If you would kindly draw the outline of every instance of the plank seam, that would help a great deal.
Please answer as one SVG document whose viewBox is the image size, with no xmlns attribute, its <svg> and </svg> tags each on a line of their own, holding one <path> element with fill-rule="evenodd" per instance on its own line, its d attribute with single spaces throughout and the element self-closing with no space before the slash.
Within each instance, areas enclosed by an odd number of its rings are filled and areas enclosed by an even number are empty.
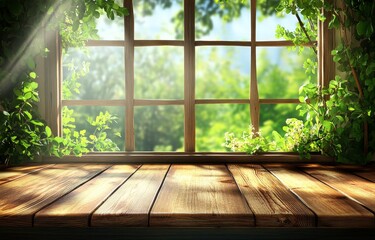
<svg viewBox="0 0 375 240">
<path fill-rule="evenodd" d="M 375 181 L 374 181 L 363 176 L 356 172 L 349 172 L 349 173 L 359 177 L 370 182 L 375 182 Z"/>
<path fill-rule="evenodd" d="M 91 177 L 86 180 L 85 180 L 69 191 L 62 195 L 57 198 L 49 203 L 50 204 L 45 205 L 36 211 L 32 214 L 32 219 L 31 226 L 34 227 L 34 223 L 36 214 L 42 210 L 42 209 L 46 208 L 54 203 L 63 197 L 67 195 L 73 191 L 77 189 L 86 183 L 90 181 L 96 177 L 101 174 L 112 166 L 114 165 L 109 165 L 102 170 L 95 174 Z M 85 166 L 84 164 L 83 166 Z"/>
<path fill-rule="evenodd" d="M 114 190 L 109 193 L 107 197 L 102 200 L 101 203 L 99 203 L 97 207 L 93 209 L 93 210 L 88 216 L 88 227 L 91 227 L 92 225 L 92 217 L 96 210 L 102 206 L 113 194 L 129 180 L 143 165 L 142 164 L 137 166 L 139 167 L 132 173 L 122 182 L 116 187 L 115 186 Z M 114 164 L 113 166 L 115 166 Z"/>
<path fill-rule="evenodd" d="M 258 226 L 257 225 L 257 221 L 256 216 L 253 209 L 251 208 L 250 204 L 245 197 L 243 191 L 242 193 L 240 186 L 239 188 L 238 184 L 235 179 L 232 172 L 230 170 L 228 166 L 228 164 L 224 164 L 232 179 L 234 180 L 235 184 L 240 192 L 241 194 L 241 196 L 245 201 L 247 205 L 252 213 L 254 221 L 254 227 Z"/>
<path fill-rule="evenodd" d="M 306 204 L 302 197 L 301 197 L 297 194 L 291 189 L 282 182 L 274 173 L 265 166 L 264 165 L 260 165 L 273 176 L 290 192 L 291 192 L 294 197 L 299 201 L 308 209 L 314 214 L 314 227 L 318 227 L 318 216 L 313 209 L 308 206 L 308 204 Z"/>
<path fill-rule="evenodd" d="M 158 190 L 155 195 L 155 198 L 154 198 L 149 210 L 148 215 L 148 221 L 147 226 L 150 227 L 150 223 L 151 213 L 155 203 L 157 199 L 163 185 L 172 165 L 173 164 L 170 164 L 160 185 Z"/>
</svg>

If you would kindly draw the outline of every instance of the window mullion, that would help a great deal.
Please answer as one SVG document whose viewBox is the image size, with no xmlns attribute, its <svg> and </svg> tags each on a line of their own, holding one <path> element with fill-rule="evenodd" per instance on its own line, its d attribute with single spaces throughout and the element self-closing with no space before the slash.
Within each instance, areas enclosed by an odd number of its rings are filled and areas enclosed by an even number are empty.
<svg viewBox="0 0 375 240">
<path fill-rule="evenodd" d="M 124 0 L 124 6 L 129 10 L 129 16 L 125 17 L 125 32 L 125 93 L 126 98 L 125 131 L 125 151 L 134 151 L 135 147 L 134 134 L 134 76 L 134 25 L 133 0 Z"/>
<path fill-rule="evenodd" d="M 259 132 L 259 126 L 260 110 L 259 112 L 260 107 L 258 89 L 257 83 L 256 62 L 256 0 L 251 0 L 251 68 L 250 91 L 250 107 L 251 121 L 255 132 Z"/>
<path fill-rule="evenodd" d="M 185 151 L 188 152 L 195 152 L 195 1 L 194 0 L 190 1 L 184 1 L 184 67 L 184 94 L 185 108 L 184 125 L 185 139 L 184 137 Z"/>
</svg>

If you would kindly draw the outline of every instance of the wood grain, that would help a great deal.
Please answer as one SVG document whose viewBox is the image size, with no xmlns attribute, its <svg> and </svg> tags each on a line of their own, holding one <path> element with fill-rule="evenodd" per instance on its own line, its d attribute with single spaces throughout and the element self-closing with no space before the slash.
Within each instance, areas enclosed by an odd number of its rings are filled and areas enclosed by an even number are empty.
<svg viewBox="0 0 375 240">
<path fill-rule="evenodd" d="M 244 164 L 246 165 L 230 164 L 228 167 L 241 191 L 248 203 L 255 216 L 255 225 L 258 227 L 311 227 L 315 226 L 315 218 L 313 213 L 301 202 L 278 180 L 269 172 L 259 165 Z"/>
<path fill-rule="evenodd" d="M 251 59 L 250 80 L 250 107 L 251 123 L 254 128 L 254 132 L 259 132 L 260 111 L 259 94 L 258 90 L 257 73 L 257 68 L 256 61 L 257 57 L 256 50 L 257 49 L 256 44 L 256 0 L 250 0 L 251 10 L 251 56 L 250 61 Z"/>
<path fill-rule="evenodd" d="M 169 168 L 169 165 L 149 165 L 144 165 L 114 193 L 93 213 L 91 221 L 91 226 L 97 227 L 108 226 L 114 227 L 121 226 L 127 226 L 148 227 L 148 215 L 152 205 L 164 178 Z"/>
<path fill-rule="evenodd" d="M 314 177 L 322 181 L 333 188 L 339 191 L 350 198 L 351 198 L 375 212 L 375 183 L 362 178 L 358 176 L 352 174 L 323 167 L 315 167 L 311 168 L 306 166 L 303 170 Z M 375 215 L 374 217 L 374 227 L 375 225 Z"/>
<path fill-rule="evenodd" d="M 196 124 L 195 111 L 195 49 L 195 10 L 194 1 L 184 1 L 184 97 L 185 103 L 184 108 L 185 112 L 184 117 L 184 151 L 190 153 L 195 152 L 195 128 Z"/>
<path fill-rule="evenodd" d="M 355 174 L 361 177 L 369 180 L 373 182 L 375 182 L 375 169 L 373 168 L 369 168 L 371 169 L 363 169 L 356 171 L 354 171 Z"/>
<path fill-rule="evenodd" d="M 135 147 L 134 130 L 134 107 L 133 103 L 134 97 L 134 21 L 133 0 L 124 1 L 124 7 L 128 9 L 129 15 L 124 18 L 124 24 L 126 31 L 124 31 L 125 47 L 125 60 L 124 64 L 125 74 L 125 94 L 126 100 L 125 117 L 125 151 L 134 151 Z"/>
<path fill-rule="evenodd" d="M 16 179 L 28 175 L 26 174 L 31 174 L 42 169 L 47 168 L 53 166 L 52 164 L 47 164 L 43 165 L 39 165 L 25 166 L 13 167 L 5 169 L 0 172 L 0 185 L 2 184 Z"/>
<path fill-rule="evenodd" d="M 138 169 L 139 165 L 115 165 L 105 171 L 93 179 L 71 192 L 37 213 L 34 218 L 34 226 L 48 226 L 85 227 L 89 227 L 89 218 L 92 212 L 106 199 L 125 181 Z"/>
<path fill-rule="evenodd" d="M 0 226 L 32 226 L 32 219 L 34 214 L 39 210 L 80 185 L 108 167 L 105 165 L 93 165 L 71 164 L 59 164 L 46 169 L 41 170 L 10 182 L 0 185 Z"/>
<path fill-rule="evenodd" d="M 150 216 L 150 226 L 177 227 L 225 227 L 229 226 L 234 227 L 254 226 L 254 219 L 252 213 L 227 169 L 224 165 L 172 165 L 153 207 Z"/>
<path fill-rule="evenodd" d="M 317 223 L 318 227 L 374 227 L 374 218 L 373 214 L 363 207 L 332 188 L 314 178 L 292 167 L 286 167 L 282 165 L 266 165 L 267 168 L 287 187 L 317 215 Z"/>
</svg>

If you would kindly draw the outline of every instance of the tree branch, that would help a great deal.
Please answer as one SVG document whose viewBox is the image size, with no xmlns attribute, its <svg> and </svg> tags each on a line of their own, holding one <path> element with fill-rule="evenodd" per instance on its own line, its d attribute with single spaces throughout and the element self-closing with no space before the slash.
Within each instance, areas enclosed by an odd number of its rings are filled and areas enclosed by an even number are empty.
<svg viewBox="0 0 375 240">
<path fill-rule="evenodd" d="M 309 35 L 310 34 L 308 34 L 303 22 L 302 21 L 297 11 L 295 15 L 296 16 L 300 26 L 301 26 L 302 29 L 305 35 L 306 36 L 310 43 L 312 43 L 312 41 Z M 314 47 L 313 50 L 316 55 L 317 53 L 317 51 Z"/>
</svg>

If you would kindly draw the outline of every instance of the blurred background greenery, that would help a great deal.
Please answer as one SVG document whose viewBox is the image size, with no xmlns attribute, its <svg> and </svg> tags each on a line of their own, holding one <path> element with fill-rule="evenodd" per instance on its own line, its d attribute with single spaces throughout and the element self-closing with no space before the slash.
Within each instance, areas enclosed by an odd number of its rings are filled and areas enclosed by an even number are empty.
<svg viewBox="0 0 375 240">
<path fill-rule="evenodd" d="M 125 99 L 124 47 L 88 47 L 83 50 L 71 48 L 65 51 L 63 61 L 63 85 L 72 90 L 63 92 L 63 99 L 94 100 Z M 250 99 L 250 47 L 198 46 L 196 50 L 196 99 Z M 135 99 L 173 99 L 182 100 L 184 96 L 184 76 L 183 47 L 174 47 L 157 46 L 153 47 L 136 47 L 134 59 Z M 307 48 L 302 51 L 285 47 L 258 47 L 256 56 L 259 99 L 298 99 L 298 88 L 308 82 L 316 82 L 316 74 L 306 73 L 303 65 L 307 58 L 316 58 L 313 51 Z M 134 111 L 135 143 L 136 151 L 184 151 L 184 105 L 169 106 L 136 106 Z M 250 41 L 250 1 L 230 1 L 226 4 L 221 4 L 214 0 L 196 0 L 196 40 L 227 40 Z M 250 124 L 250 106 L 246 104 L 196 104 L 196 151 L 227 151 L 222 145 L 225 132 L 229 131 L 240 135 Z M 135 39 L 183 39 L 183 0 L 152 0 L 134 2 L 135 29 Z M 278 23 L 293 30 L 297 22 L 293 16 L 283 16 L 274 11 L 279 1 L 263 0 L 257 4 L 257 40 L 277 40 L 275 34 Z M 121 107 L 73 106 L 77 130 L 90 128 L 87 118 L 93 118 L 101 112 L 107 111 L 119 118 L 108 137 L 118 145 L 120 151 L 125 151 L 125 109 Z M 260 113 L 260 129 L 265 136 L 270 135 L 273 130 L 281 132 L 287 118 L 298 117 L 297 104 L 261 104 Z M 100 18 L 97 23 L 100 39 L 123 40 L 123 19 L 118 18 L 113 21 Z M 76 74 L 80 72 L 84 72 L 81 77 Z M 118 131 L 122 136 L 114 135 Z"/>
</svg>

